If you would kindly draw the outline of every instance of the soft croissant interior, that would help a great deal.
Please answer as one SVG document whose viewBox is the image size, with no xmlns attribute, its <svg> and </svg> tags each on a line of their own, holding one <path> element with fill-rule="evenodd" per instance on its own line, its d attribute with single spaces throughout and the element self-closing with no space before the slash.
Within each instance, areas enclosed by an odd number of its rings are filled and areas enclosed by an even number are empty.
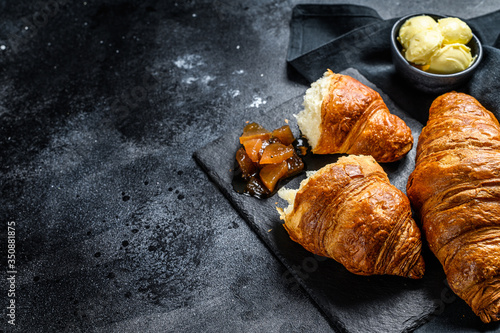
<svg viewBox="0 0 500 333">
<path fill-rule="evenodd" d="M 284 220 L 285 216 L 286 215 L 292 212 L 294 205 L 295 198 L 297 193 L 309 180 L 312 175 L 316 173 L 316 171 L 307 171 L 306 174 L 306 179 L 302 180 L 298 189 L 290 189 L 285 187 L 281 188 L 278 192 L 278 196 L 282 199 L 288 202 L 288 206 L 283 209 L 278 209 L 281 219 Z"/>
<path fill-rule="evenodd" d="M 308 139 L 309 145 L 314 149 L 318 143 L 322 132 L 319 130 L 321 123 L 321 112 L 323 100 L 328 93 L 331 80 L 332 71 L 327 71 L 321 78 L 311 84 L 311 87 L 306 90 L 303 104 L 304 108 L 297 116 L 297 122 L 301 130 Z"/>
</svg>

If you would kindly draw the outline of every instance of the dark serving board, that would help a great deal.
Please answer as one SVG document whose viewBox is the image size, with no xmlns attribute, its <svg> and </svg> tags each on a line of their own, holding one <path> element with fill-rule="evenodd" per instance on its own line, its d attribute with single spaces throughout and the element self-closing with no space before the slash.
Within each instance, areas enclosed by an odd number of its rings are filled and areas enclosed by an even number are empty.
<svg viewBox="0 0 500 333">
<path fill-rule="evenodd" d="M 290 288 L 302 287 L 319 306 L 336 329 L 345 332 L 405 332 L 414 330 L 435 317 L 446 315 L 446 307 L 453 301 L 456 313 L 457 309 L 475 325 L 481 323 L 464 302 L 454 297 L 445 282 L 445 276 L 440 265 L 428 250 L 423 250 L 426 261 L 426 273 L 422 280 L 414 280 L 392 276 L 377 276 L 365 277 L 352 274 L 334 260 L 313 255 L 291 240 L 282 225 L 275 207 L 285 207 L 286 203 L 276 195 L 267 199 L 258 199 L 235 192 L 232 187 L 232 170 L 234 163 L 234 155 L 239 145 L 238 138 L 241 134 L 244 124 L 240 127 L 224 135 L 193 154 L 194 158 L 240 214 L 287 269 L 282 278 Z M 405 158 L 398 162 L 382 164 L 392 183 L 404 192 L 407 179 L 414 167 L 415 154 L 417 140 L 423 125 L 410 117 L 393 103 L 386 95 L 354 69 L 348 69 L 342 73 L 352 76 L 379 92 L 390 110 L 404 120 L 412 130 L 415 142 L 414 146 Z M 294 115 L 302 110 L 303 95 L 294 98 L 252 120 L 269 129 L 273 129 L 284 125 L 287 118 L 295 136 L 299 134 Z M 308 170 L 314 170 L 336 160 L 337 156 L 315 156 L 306 166 Z M 306 174 L 302 174 L 287 183 L 286 187 L 297 188 Z"/>
</svg>

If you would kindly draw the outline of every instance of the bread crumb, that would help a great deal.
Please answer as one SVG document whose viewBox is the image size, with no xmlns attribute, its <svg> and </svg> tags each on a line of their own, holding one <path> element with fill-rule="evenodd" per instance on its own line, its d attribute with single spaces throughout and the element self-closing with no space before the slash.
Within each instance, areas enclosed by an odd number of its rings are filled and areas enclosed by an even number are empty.
<svg viewBox="0 0 500 333">
<path fill-rule="evenodd" d="M 308 141 L 313 150 L 315 148 L 319 141 L 321 134 L 319 130 L 321 123 L 321 111 L 323 99 L 329 92 L 332 72 L 328 71 L 324 73 L 323 77 L 312 83 L 310 88 L 306 90 L 303 104 L 304 108 L 296 117 L 299 128 Z"/>
</svg>

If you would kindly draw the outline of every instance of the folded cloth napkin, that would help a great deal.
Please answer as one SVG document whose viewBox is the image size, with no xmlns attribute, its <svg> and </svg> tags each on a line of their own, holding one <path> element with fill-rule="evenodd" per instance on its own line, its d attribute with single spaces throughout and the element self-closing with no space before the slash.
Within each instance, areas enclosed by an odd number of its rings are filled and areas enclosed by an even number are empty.
<svg viewBox="0 0 500 333">
<path fill-rule="evenodd" d="M 391 60 L 390 41 L 391 28 L 398 18 L 384 20 L 371 8 L 355 5 L 323 5 L 304 4 L 294 7 L 290 27 L 291 28 L 287 62 L 310 82 L 317 80 L 329 68 L 336 73 L 351 67 L 356 69 L 365 77 L 380 88 L 407 113 L 425 125 L 430 105 L 437 96 L 417 91 L 406 83 L 396 72 Z M 474 96 L 500 119 L 500 10 L 486 15 L 464 20 L 470 27 L 483 44 L 484 56 L 482 63 L 469 82 L 457 90 Z"/>
</svg>

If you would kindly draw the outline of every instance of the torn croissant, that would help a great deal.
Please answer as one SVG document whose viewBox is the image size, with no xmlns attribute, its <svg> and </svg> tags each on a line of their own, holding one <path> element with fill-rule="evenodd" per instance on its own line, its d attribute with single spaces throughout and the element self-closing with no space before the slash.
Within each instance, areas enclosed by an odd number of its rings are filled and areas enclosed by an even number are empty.
<svg viewBox="0 0 500 333">
<path fill-rule="evenodd" d="M 282 189 L 277 193 L 290 204 L 285 210 L 278 208 L 281 218 L 285 222 L 284 226 L 292 240 L 300 244 L 307 250 L 315 254 L 331 258 L 342 264 L 350 272 L 361 275 L 395 275 L 417 279 L 423 276 L 425 267 L 421 251 L 422 244 L 420 231 L 412 217 L 409 201 L 405 194 L 391 184 L 382 167 L 370 156 L 349 156 L 342 157 L 335 163 L 327 165 L 302 181 L 298 190 Z"/>
<path fill-rule="evenodd" d="M 379 162 L 392 162 L 400 159 L 412 148 L 413 142 L 411 130 L 402 119 L 390 113 L 380 94 L 350 76 L 334 73 L 329 69 L 323 77 L 313 83 L 306 93 L 304 99 L 304 110 L 297 115 L 297 122 L 302 133 L 307 139 L 314 154 L 328 154 L 341 153 L 367 155 L 371 155 Z"/>
<path fill-rule="evenodd" d="M 440 96 L 432 103 L 429 112 L 429 119 L 420 136 L 417 151 L 416 168 L 410 176 L 407 185 L 407 193 L 412 204 L 422 221 L 424 231 L 430 247 L 443 266 L 450 287 L 458 296 L 465 300 L 484 323 L 500 320 L 500 126 L 493 114 L 487 110 L 473 97 L 462 93 L 451 92 Z"/>
</svg>

